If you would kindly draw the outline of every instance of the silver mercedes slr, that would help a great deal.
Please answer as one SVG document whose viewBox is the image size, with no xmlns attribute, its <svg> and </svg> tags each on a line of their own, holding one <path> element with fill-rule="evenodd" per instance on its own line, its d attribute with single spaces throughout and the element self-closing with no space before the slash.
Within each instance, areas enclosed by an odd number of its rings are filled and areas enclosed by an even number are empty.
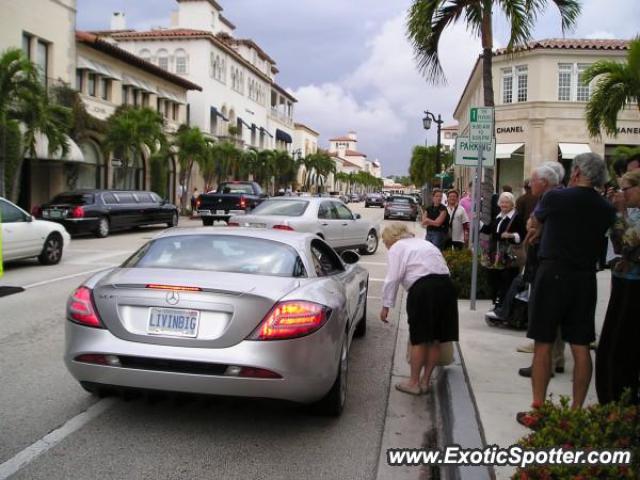
<svg viewBox="0 0 640 480">
<path fill-rule="evenodd" d="M 356 264 L 359 255 L 349 250 L 340 256 L 317 235 L 264 229 L 219 228 L 170 230 L 148 242 L 119 267 L 95 275 L 75 290 L 67 302 L 65 362 L 68 369 L 86 390 L 99 395 L 116 387 L 230 396 L 275 398 L 313 405 L 326 414 L 339 415 L 345 405 L 349 351 L 352 338 L 365 335 L 368 272 Z"/>
</svg>

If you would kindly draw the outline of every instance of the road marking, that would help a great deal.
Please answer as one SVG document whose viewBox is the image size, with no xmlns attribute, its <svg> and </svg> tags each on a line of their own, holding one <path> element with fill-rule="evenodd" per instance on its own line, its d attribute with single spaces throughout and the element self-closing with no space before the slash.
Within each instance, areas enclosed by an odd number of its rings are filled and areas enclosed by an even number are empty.
<svg viewBox="0 0 640 480">
<path fill-rule="evenodd" d="M 369 278 L 369 281 L 372 282 L 384 282 L 385 280 L 386 279 L 376 278 Z"/>
<path fill-rule="evenodd" d="M 387 264 L 388 263 L 376 262 L 363 262 L 361 261 L 357 263 L 360 265 L 379 266 L 386 266 Z"/>
<path fill-rule="evenodd" d="M 110 264 L 96 269 L 85 271 L 70 275 L 59 277 L 52 279 L 23 286 L 24 289 L 29 289 L 61 281 L 94 273 L 100 272 L 106 270 L 110 268 L 116 267 L 120 264 Z"/>
<path fill-rule="evenodd" d="M 37 457 L 58 444 L 68 436 L 81 428 L 89 422 L 113 406 L 116 400 L 111 398 L 101 400 L 94 404 L 85 411 L 68 420 L 66 423 L 59 428 L 52 431 L 39 440 L 22 450 L 13 457 L 0 465 L 0 480 L 5 480 L 27 465 Z"/>
</svg>

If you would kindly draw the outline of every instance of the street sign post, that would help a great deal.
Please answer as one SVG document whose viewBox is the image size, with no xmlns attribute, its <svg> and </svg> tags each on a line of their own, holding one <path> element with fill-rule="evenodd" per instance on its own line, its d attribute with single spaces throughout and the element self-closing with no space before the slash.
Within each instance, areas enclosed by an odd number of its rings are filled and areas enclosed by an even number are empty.
<svg viewBox="0 0 640 480">
<path fill-rule="evenodd" d="M 479 148 L 482 144 L 483 154 L 483 167 L 492 167 L 495 163 L 495 139 L 485 144 L 481 143 L 472 143 L 468 137 L 457 137 L 455 147 L 455 165 L 459 166 L 472 167 L 478 166 L 479 160 Z"/>
<path fill-rule="evenodd" d="M 466 144 L 461 141 L 459 146 L 467 148 L 460 153 L 461 161 L 467 161 L 476 166 L 475 176 L 473 185 L 474 189 L 474 198 L 473 209 L 474 213 L 473 224 L 473 256 L 470 301 L 470 310 L 476 311 L 478 264 L 480 251 L 479 242 L 482 171 L 483 167 L 495 165 L 494 111 L 494 107 L 472 107 L 470 111 L 469 137 Z M 456 164 L 458 159 L 458 150 L 456 150 Z"/>
</svg>

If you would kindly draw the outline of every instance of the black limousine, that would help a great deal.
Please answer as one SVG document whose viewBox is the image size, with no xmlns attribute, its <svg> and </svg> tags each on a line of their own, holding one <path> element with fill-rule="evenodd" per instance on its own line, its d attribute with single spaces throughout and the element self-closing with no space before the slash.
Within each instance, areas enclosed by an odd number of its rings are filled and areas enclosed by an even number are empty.
<svg viewBox="0 0 640 480">
<path fill-rule="evenodd" d="M 120 230 L 141 226 L 159 224 L 167 224 L 170 228 L 178 225 L 178 210 L 176 206 L 167 201 L 160 198 L 156 193 L 143 191 L 105 190 L 78 190 L 59 194 L 50 201 L 38 207 L 34 208 L 32 212 L 35 217 L 63 224 L 70 234 L 91 233 L 101 238 L 107 237 L 111 231 Z"/>
</svg>

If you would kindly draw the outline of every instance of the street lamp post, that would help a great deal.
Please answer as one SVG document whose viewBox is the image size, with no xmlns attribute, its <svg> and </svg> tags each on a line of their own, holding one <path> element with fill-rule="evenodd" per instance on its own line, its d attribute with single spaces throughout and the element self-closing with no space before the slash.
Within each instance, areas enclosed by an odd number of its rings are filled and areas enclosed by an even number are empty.
<svg viewBox="0 0 640 480">
<path fill-rule="evenodd" d="M 444 122 L 443 121 L 440 114 L 438 114 L 437 119 L 432 112 L 426 111 L 425 110 L 425 116 L 423 119 L 423 126 L 425 130 L 430 130 L 433 121 L 437 124 L 437 141 L 436 164 L 436 174 L 441 174 L 441 127 Z"/>
</svg>

